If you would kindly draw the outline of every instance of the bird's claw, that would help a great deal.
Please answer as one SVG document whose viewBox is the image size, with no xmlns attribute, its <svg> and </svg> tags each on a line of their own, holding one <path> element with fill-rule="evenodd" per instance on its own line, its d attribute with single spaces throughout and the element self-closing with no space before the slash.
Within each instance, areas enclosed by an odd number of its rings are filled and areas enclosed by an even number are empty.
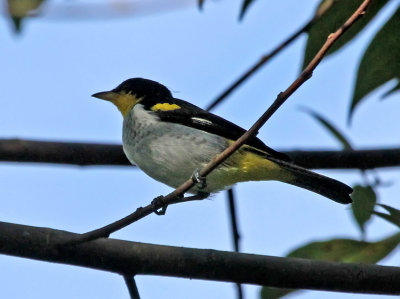
<svg viewBox="0 0 400 299">
<path fill-rule="evenodd" d="M 206 188 L 207 184 L 206 179 L 206 177 L 200 176 L 200 172 L 199 168 L 196 168 L 191 177 L 194 184 L 195 183 L 197 187 L 197 188 L 201 190 L 202 189 Z"/>
<path fill-rule="evenodd" d="M 165 205 L 163 201 L 164 196 L 161 195 L 153 199 L 153 200 L 151 203 L 153 210 L 155 214 L 161 216 L 161 215 L 165 215 L 168 205 Z M 161 208 L 158 208 L 159 207 Z"/>
</svg>

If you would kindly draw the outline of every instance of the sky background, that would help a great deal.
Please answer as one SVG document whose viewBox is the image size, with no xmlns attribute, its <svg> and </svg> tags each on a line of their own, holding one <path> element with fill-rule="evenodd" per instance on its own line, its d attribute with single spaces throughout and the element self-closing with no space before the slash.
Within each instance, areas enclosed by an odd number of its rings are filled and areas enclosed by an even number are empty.
<svg viewBox="0 0 400 299">
<path fill-rule="evenodd" d="M 0 67 L 1 81 L 0 138 L 21 138 L 41 140 L 121 143 L 122 116 L 112 104 L 89 97 L 93 93 L 113 88 L 124 80 L 133 77 L 143 77 L 161 82 L 171 89 L 175 96 L 204 107 L 253 63 L 305 23 L 312 15 L 318 1 L 255 1 L 242 22 L 237 22 L 241 1 L 206 1 L 203 12 L 199 12 L 195 1 L 182 0 L 170 11 L 145 12 L 119 18 L 106 14 L 86 20 L 82 17 L 72 18 L 56 13 L 25 21 L 22 35 L 14 36 L 8 19 L 0 17 Z M 81 233 L 107 224 L 150 202 L 156 196 L 169 193 L 171 188 L 154 181 L 134 167 L 81 167 L 39 164 L 0 163 L 1 221 L 66 230 Z M 381 102 L 379 96 L 391 86 L 386 86 L 373 93 L 356 110 L 351 127 L 345 125 L 359 59 L 368 43 L 399 2 L 391 1 L 390 5 L 354 40 L 341 51 L 327 58 L 316 70 L 313 77 L 296 92 L 260 131 L 259 137 L 274 149 L 341 149 L 337 142 L 299 107 L 304 106 L 319 112 L 343 130 L 357 148 L 396 146 L 400 145 L 398 114 L 400 103 L 398 93 Z M 350 208 L 328 200 L 318 195 L 286 184 L 271 182 L 241 183 L 236 189 L 242 252 L 281 256 L 299 246 L 314 240 L 324 240 L 340 237 L 359 238 L 360 234 L 351 217 Z M 129 298 L 123 279 L 117 275 L 83 268 L 46 263 L 0 255 L 0 298 Z M 187 247 L 232 250 L 226 194 L 222 191 L 210 200 L 175 205 L 162 217 L 152 215 L 116 233 L 111 237 L 135 241 Z M 306 36 L 302 36 L 213 111 L 248 129 L 281 91 L 293 81 L 300 70 Z M 236 298 L 235 286 L 227 283 L 139 275 L 136 279 L 142 298 Z M 376 171 L 382 180 L 391 183 L 390 187 L 378 189 L 380 202 L 400 208 L 399 168 Z M 373 241 L 397 232 L 395 227 L 379 219 L 373 219 L 368 228 L 367 239 Z M 360 173 L 355 170 L 319 171 L 351 185 L 361 182 Z M 309 291 L 298 294 L 297 298 L 338 298 L 335 293 Z M 387 265 L 400 265 L 400 251 L 396 251 L 381 263 Z M 256 286 L 245 286 L 245 298 L 257 298 L 260 288 Z M 379 298 L 372 295 L 339 294 L 341 298 Z M 94 5 L 94 1 L 74 1 L 74 4 Z M 110 2 L 99 2 L 100 7 Z M 66 2 L 54 1 L 61 6 Z"/>
</svg>

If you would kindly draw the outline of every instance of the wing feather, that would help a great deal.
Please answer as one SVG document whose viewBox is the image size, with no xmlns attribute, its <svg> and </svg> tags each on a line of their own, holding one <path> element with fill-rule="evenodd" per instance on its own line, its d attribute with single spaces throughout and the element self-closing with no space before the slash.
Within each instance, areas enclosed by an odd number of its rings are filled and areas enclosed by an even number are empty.
<svg viewBox="0 0 400 299">
<path fill-rule="evenodd" d="M 235 124 L 223 118 L 202 109 L 192 104 L 182 100 L 174 98 L 164 100 L 166 104 L 177 105 L 181 108 L 172 110 L 161 110 L 153 111 L 161 120 L 173 123 L 177 123 L 224 137 L 231 140 L 236 140 L 244 134 L 246 130 Z M 245 143 L 249 146 L 244 149 L 257 153 L 255 154 L 271 156 L 286 161 L 290 161 L 290 158 L 284 154 L 276 151 L 267 146 L 259 138 L 255 137 Z M 151 107 L 145 107 L 149 109 Z"/>
</svg>

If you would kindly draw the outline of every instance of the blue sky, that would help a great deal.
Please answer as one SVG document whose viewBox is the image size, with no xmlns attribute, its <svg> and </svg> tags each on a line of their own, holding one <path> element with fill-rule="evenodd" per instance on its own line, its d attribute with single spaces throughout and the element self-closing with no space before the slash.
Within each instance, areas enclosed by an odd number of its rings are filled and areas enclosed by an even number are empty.
<svg viewBox="0 0 400 299">
<path fill-rule="evenodd" d="M 85 20 L 59 19 L 50 16 L 27 21 L 20 36 L 13 35 L 7 18 L 0 18 L 0 65 L 1 83 L 0 137 L 68 141 L 121 143 L 122 117 L 111 104 L 89 97 L 95 92 L 111 89 L 129 77 L 145 77 L 161 82 L 170 88 L 175 96 L 204 107 L 230 83 L 261 56 L 306 22 L 319 1 L 270 1 L 257 1 L 240 24 L 237 19 L 241 1 L 207 1 L 203 12 L 199 12 L 194 0 L 180 9 L 139 16 Z M 170 192 L 170 188 L 152 180 L 134 167 L 78 167 L 57 165 L 2 163 L 0 167 L 1 221 L 48 227 L 76 232 L 85 232 L 120 218 L 158 195 Z M 339 149 L 339 145 L 307 115 L 298 110 L 300 106 L 310 107 L 330 119 L 348 135 L 357 148 L 399 146 L 398 93 L 381 102 L 379 96 L 385 88 L 376 91 L 356 110 L 351 128 L 346 126 L 346 118 L 359 58 L 373 35 L 392 10 L 386 9 L 363 33 L 338 53 L 327 58 L 318 68 L 311 79 L 297 91 L 260 131 L 259 137 L 274 149 Z M 343 237 L 359 238 L 359 233 L 350 216 L 349 207 L 340 205 L 312 193 L 279 182 L 241 183 L 235 190 L 238 197 L 239 221 L 243 252 L 273 255 L 283 255 L 292 249 L 309 241 Z M 1 298 L 128 298 L 123 279 L 113 274 L 81 268 L 0 256 Z M 164 217 L 152 215 L 116 233 L 112 237 L 141 242 L 223 250 L 232 250 L 225 193 L 219 193 L 210 200 L 176 205 L 170 208 Z M 254 76 L 214 112 L 246 128 L 250 127 L 277 95 L 291 83 L 299 71 L 307 37 L 303 36 Z M 232 298 L 235 294 L 235 286 L 225 283 L 149 276 L 139 276 L 137 282 L 142 298 Z M 381 202 L 400 208 L 398 201 L 400 186 L 398 168 L 377 171 L 382 179 L 393 183 L 391 187 L 378 189 Z M 367 237 L 372 241 L 395 232 L 396 228 L 376 218 L 370 225 Z M 351 185 L 361 181 L 359 171 L 319 171 Z M 296 298 L 338 298 L 334 293 L 304 292 Z M 257 298 L 259 287 L 245 286 L 246 298 Z M 400 253 L 395 251 L 383 264 L 399 265 Z M 375 296 L 341 294 L 341 298 L 379 298 Z"/>
</svg>

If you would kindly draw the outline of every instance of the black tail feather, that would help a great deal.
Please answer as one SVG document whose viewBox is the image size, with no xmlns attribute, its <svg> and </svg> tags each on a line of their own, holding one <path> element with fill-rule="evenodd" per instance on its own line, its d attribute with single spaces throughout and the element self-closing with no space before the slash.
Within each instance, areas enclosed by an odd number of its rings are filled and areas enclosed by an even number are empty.
<svg viewBox="0 0 400 299">
<path fill-rule="evenodd" d="M 268 157 L 268 159 L 278 164 L 283 168 L 291 173 L 293 177 L 289 180 L 286 180 L 285 182 L 308 190 L 312 191 L 339 203 L 346 204 L 353 202 L 350 195 L 354 189 L 343 183 L 333 179 L 316 173 L 288 162 L 273 158 Z"/>
</svg>

